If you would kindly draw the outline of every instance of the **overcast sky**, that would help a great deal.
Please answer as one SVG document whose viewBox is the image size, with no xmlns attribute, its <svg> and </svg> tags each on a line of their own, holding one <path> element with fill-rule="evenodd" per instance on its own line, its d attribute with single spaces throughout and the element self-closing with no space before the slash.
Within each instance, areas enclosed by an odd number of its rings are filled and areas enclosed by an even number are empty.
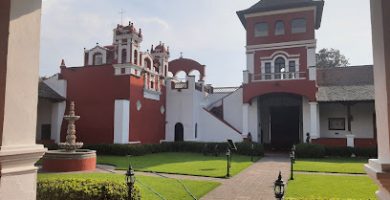
<svg viewBox="0 0 390 200">
<path fill-rule="evenodd" d="M 206 81 L 217 86 L 239 86 L 242 81 L 242 71 L 246 68 L 245 47 L 245 30 L 241 24 L 235 12 L 249 7 L 259 0 L 43 0 L 41 44 L 41 60 L 40 75 L 45 76 L 59 72 L 59 65 L 62 58 L 66 61 L 67 66 L 81 66 L 83 62 L 83 48 L 93 48 L 97 42 L 103 45 L 108 45 L 112 43 L 112 31 L 116 24 L 121 23 L 120 11 L 124 9 L 123 23 L 134 22 L 137 28 L 142 28 L 144 39 L 141 50 L 146 51 L 153 44 L 158 44 L 160 40 L 170 46 L 171 60 L 178 58 L 182 51 L 185 58 L 191 58 L 206 66 Z M 324 48 L 338 48 L 349 60 L 352 65 L 372 64 L 372 50 L 369 0 L 325 0 L 325 5 L 321 27 L 316 33 L 318 43 L 317 50 Z"/>
</svg>

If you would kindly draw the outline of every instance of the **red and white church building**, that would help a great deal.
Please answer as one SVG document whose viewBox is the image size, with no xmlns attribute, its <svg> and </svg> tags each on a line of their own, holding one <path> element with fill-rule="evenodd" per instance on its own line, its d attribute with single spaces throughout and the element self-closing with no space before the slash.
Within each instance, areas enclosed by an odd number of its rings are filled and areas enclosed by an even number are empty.
<svg viewBox="0 0 390 200">
<path fill-rule="evenodd" d="M 376 146 L 376 138 L 373 77 L 373 66 L 359 66 L 339 68 L 317 68 L 316 63 L 316 43 L 315 30 L 320 28 L 324 2 L 309 0 L 261 0 L 250 8 L 236 12 L 246 31 L 246 42 L 247 68 L 243 73 L 243 83 L 240 87 L 224 88 L 213 87 L 205 82 L 205 66 L 193 60 L 181 57 L 169 62 L 169 48 L 162 43 L 146 51 L 141 51 L 142 35 L 141 29 L 137 30 L 132 22 L 126 26 L 118 25 L 113 32 L 113 44 L 108 46 L 98 45 L 84 52 L 84 65 L 80 67 L 68 67 L 62 61 L 59 74 L 41 81 L 53 89 L 50 94 L 41 97 L 47 101 L 40 103 L 37 130 L 39 136 L 46 135 L 36 140 L 47 139 L 57 142 L 65 138 L 65 126 L 60 119 L 65 111 L 64 100 L 76 102 L 76 113 L 82 117 L 77 122 L 77 135 L 79 140 L 89 144 L 106 143 L 159 143 L 165 141 L 190 141 L 221 142 L 231 139 L 238 142 L 247 139 L 277 147 L 288 147 L 293 144 L 306 142 L 309 138 L 312 143 L 339 146 Z M 184 80 L 178 79 L 175 75 L 182 71 L 188 74 Z M 195 70 L 199 73 L 199 77 L 191 75 Z M 48 133 L 42 134 L 43 126 Z"/>
</svg>

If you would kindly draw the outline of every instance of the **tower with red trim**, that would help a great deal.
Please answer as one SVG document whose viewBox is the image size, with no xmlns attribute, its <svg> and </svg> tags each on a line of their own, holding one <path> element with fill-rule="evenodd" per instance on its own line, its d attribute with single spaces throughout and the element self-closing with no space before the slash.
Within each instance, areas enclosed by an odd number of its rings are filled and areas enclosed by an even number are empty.
<svg viewBox="0 0 390 200">
<path fill-rule="evenodd" d="M 315 51 L 316 45 L 315 30 L 320 28 L 324 2 L 311 0 L 262 0 L 249 8 L 236 12 L 246 31 L 246 44 L 247 68 L 244 72 L 243 95 L 243 133 L 257 136 L 262 143 L 270 143 L 276 146 L 285 146 L 304 141 L 306 133 L 310 133 L 312 138 L 319 138 L 319 125 L 318 104 L 316 100 L 316 58 Z M 256 110 L 257 115 L 250 116 L 251 110 Z"/>
</svg>

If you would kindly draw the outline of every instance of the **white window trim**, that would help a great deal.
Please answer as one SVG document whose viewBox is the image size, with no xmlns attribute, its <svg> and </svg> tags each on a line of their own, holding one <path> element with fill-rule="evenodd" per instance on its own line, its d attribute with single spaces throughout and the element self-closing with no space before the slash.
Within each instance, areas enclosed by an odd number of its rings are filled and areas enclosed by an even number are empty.
<svg viewBox="0 0 390 200">
<path fill-rule="evenodd" d="M 287 75 L 289 72 L 289 62 L 291 61 L 295 61 L 295 72 L 296 76 L 294 79 L 286 78 L 285 80 L 289 80 L 300 79 L 300 59 L 298 58 L 293 58 L 297 56 L 298 55 L 290 55 L 285 52 L 279 51 L 279 53 L 277 52 L 273 53 L 271 57 L 262 57 L 261 60 L 261 80 L 252 80 L 255 81 L 264 81 L 265 79 L 265 64 L 267 63 L 271 63 L 271 79 L 268 80 L 276 80 L 275 77 L 275 62 L 277 58 L 282 57 L 285 61 L 285 68 Z M 276 79 L 279 80 L 283 80 L 285 79 Z"/>
</svg>

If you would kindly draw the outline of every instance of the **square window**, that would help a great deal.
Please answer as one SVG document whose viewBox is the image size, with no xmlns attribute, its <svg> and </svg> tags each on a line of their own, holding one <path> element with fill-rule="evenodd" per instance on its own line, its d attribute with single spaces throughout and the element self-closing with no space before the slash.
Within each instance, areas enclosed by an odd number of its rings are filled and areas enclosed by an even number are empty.
<svg viewBox="0 0 390 200">
<path fill-rule="evenodd" d="M 284 35 L 285 33 L 285 29 L 284 22 L 282 21 L 277 21 L 275 25 L 275 35 Z"/>
<path fill-rule="evenodd" d="M 306 31 L 306 19 L 300 18 L 298 19 L 296 19 L 292 20 L 292 33 L 305 33 Z"/>
<path fill-rule="evenodd" d="M 257 23 L 255 26 L 255 37 L 261 37 L 268 36 L 268 24 L 264 22 L 260 23 Z"/>
</svg>

